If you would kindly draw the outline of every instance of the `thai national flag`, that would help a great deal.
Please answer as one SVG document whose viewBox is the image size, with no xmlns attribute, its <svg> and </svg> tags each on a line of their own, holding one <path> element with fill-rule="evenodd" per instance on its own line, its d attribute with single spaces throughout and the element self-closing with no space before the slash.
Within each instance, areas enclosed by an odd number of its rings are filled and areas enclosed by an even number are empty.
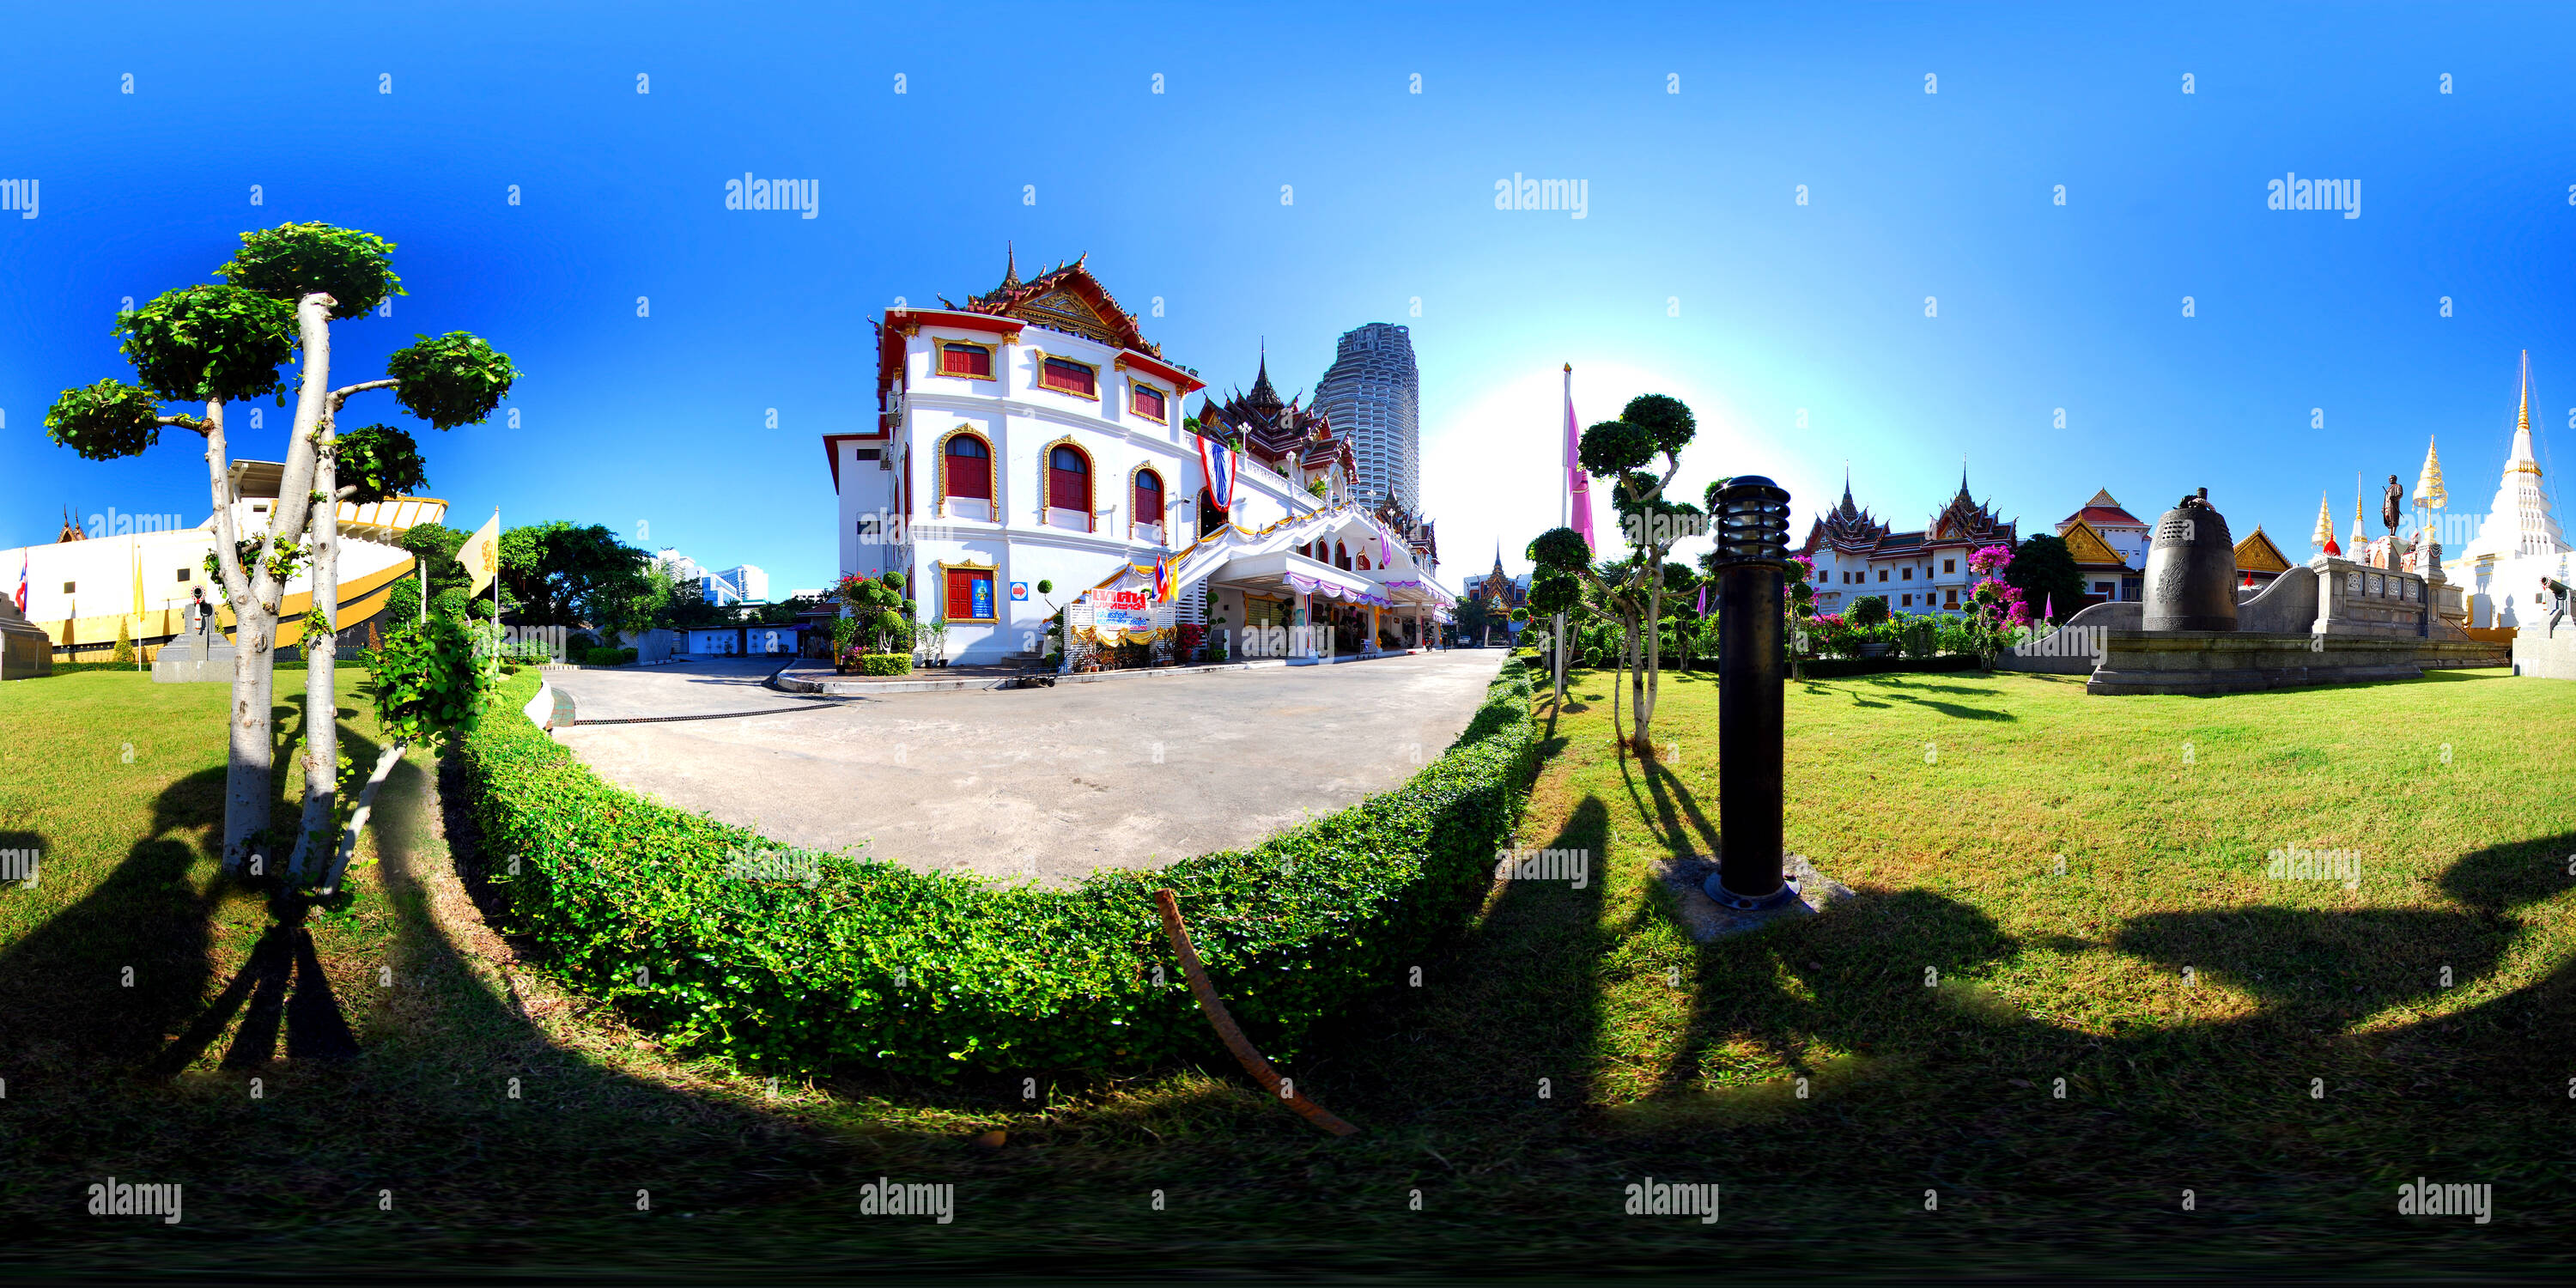
<svg viewBox="0 0 2576 1288">
<path fill-rule="evenodd" d="M 14 605 L 23 616 L 29 599 L 28 584 L 28 569 L 27 556 L 22 552 L 22 564 L 16 589 L 14 593 Z"/>
<path fill-rule="evenodd" d="M 1157 602 L 1167 602 L 1173 598 L 1173 558 L 1156 562 L 1153 573 L 1153 584 Z"/>
<path fill-rule="evenodd" d="M 1237 473 L 1238 454 L 1223 442 L 1211 436 L 1199 435 L 1199 450 L 1210 496 L 1216 508 L 1230 513 Z"/>
</svg>

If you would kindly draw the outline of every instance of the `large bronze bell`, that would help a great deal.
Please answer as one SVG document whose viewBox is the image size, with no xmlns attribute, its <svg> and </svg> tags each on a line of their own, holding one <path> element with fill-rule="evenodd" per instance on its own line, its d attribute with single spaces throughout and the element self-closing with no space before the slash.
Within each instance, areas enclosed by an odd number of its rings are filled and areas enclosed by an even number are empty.
<svg viewBox="0 0 2576 1288">
<path fill-rule="evenodd" d="M 2233 631 L 2237 629 L 2237 573 L 2232 539 L 2224 517 L 2208 505 L 2206 487 L 2162 515 L 2154 530 L 2145 564 L 2142 628 L 2148 631 Z"/>
</svg>

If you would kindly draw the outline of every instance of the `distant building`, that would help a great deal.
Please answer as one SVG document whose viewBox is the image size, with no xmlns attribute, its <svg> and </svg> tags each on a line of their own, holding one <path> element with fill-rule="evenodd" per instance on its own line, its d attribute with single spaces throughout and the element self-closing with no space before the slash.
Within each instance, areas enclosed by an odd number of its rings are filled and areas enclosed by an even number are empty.
<svg viewBox="0 0 2576 1288">
<path fill-rule="evenodd" d="M 705 589 L 709 602 L 767 602 L 769 598 L 766 572 L 756 566 L 740 565 L 707 576 Z M 719 586 L 723 594 L 730 596 L 730 600 L 718 598 Z"/>
<path fill-rule="evenodd" d="M 1512 609 L 1526 606 L 1531 574 L 1509 575 L 1503 569 L 1498 541 L 1493 567 L 1485 577 L 1471 581 L 1464 592 L 1467 600 L 1484 604 L 1496 623 L 1501 626 L 1507 637 L 1515 639 L 1526 624 L 1509 622 L 1508 616 Z"/>
<path fill-rule="evenodd" d="M 2017 546 L 2017 524 L 1997 520 L 1988 505 L 1973 501 L 1964 471 L 1959 490 L 1922 530 L 1898 532 L 1854 504 L 1848 479 L 1839 505 L 1814 522 L 1799 552 L 1812 560 L 1816 612 L 1823 615 L 1841 614 L 1863 595 L 1881 595 L 1892 612 L 1959 613 L 1978 578 L 1968 567 L 1974 551 L 1987 546 Z"/>
<path fill-rule="evenodd" d="M 1317 386 L 1314 407 L 1328 417 L 1334 432 L 1352 443 L 1357 463 L 1356 490 L 1363 503 L 1373 507 L 1392 504 L 1409 513 L 1419 511 L 1418 373 L 1406 326 L 1372 322 L 1341 335 L 1336 360 Z"/>
<path fill-rule="evenodd" d="M 2150 527 L 2122 507 L 2105 488 L 2056 525 L 2056 534 L 2065 541 L 2084 582 L 2086 594 L 2081 608 L 2104 602 L 2129 602 L 2142 598 L 2143 573 Z"/>
<path fill-rule="evenodd" d="M 663 548 L 654 557 L 652 563 L 664 572 L 676 586 L 694 587 L 705 601 L 721 607 L 747 602 L 767 602 L 767 574 L 756 566 L 742 565 L 720 571 L 710 571 L 675 548 Z"/>
</svg>

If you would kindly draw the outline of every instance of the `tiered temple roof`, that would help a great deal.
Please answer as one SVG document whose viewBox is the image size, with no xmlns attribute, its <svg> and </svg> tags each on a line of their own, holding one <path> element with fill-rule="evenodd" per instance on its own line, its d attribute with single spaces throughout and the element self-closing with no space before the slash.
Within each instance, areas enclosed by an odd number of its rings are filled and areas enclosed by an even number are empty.
<svg viewBox="0 0 2576 1288">
<path fill-rule="evenodd" d="M 2017 543 L 2016 524 L 1996 519 L 1988 505 L 1973 500 L 1964 471 L 1960 488 L 1926 529 L 1898 533 L 1854 503 L 1848 478 L 1840 503 L 1815 522 L 1799 552 L 1810 555 L 1828 546 L 1839 554 L 1861 557 L 1894 556 L 1941 547 L 1999 545 L 2011 546 Z"/>
<path fill-rule="evenodd" d="M 1411 514 L 1390 500 L 1375 511 L 1375 516 L 1393 532 L 1405 540 L 1418 562 L 1437 563 L 1439 559 L 1434 521 Z"/>
<path fill-rule="evenodd" d="M 2149 526 L 2125 510 L 2106 489 L 2101 489 L 2076 512 L 2060 522 L 2061 534 L 2067 526 L 2080 521 L 2089 525 L 2097 531 L 2106 526 L 2120 526 L 2142 528 Z"/>
<path fill-rule="evenodd" d="M 1292 462 L 1303 468 L 1325 469 L 1338 458 L 1351 478 L 1357 477 L 1355 456 L 1346 439 L 1335 436 L 1325 413 L 1300 406 L 1297 399 L 1282 400 L 1266 374 L 1266 352 L 1261 360 L 1254 386 L 1248 393 L 1238 389 L 1221 407 L 1203 398 L 1199 415 L 1203 433 L 1222 429 L 1238 439 L 1245 452 L 1278 469 Z"/>
<path fill-rule="evenodd" d="M 1008 317 L 1160 358 L 1160 348 L 1142 336 L 1134 316 L 1122 307 L 1083 265 L 1088 252 L 1023 282 L 1016 271 L 1015 252 L 1006 250 L 1006 272 L 1003 281 L 991 290 L 958 304 L 940 296 L 941 306 L 956 311 Z"/>
</svg>

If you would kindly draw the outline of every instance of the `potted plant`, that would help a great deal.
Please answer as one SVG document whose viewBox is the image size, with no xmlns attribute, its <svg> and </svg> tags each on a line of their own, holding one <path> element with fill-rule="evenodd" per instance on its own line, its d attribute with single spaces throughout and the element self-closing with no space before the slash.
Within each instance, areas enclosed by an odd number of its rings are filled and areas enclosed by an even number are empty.
<svg viewBox="0 0 2576 1288">
<path fill-rule="evenodd" d="M 830 637 L 836 674 L 847 674 L 852 644 L 860 630 L 860 623 L 854 617 L 843 616 L 832 619 L 830 627 Z"/>
<path fill-rule="evenodd" d="M 935 615 L 919 624 L 918 632 L 925 658 L 925 665 L 932 667 L 945 667 L 948 663 L 945 653 L 948 623 L 942 618 Z"/>
</svg>

